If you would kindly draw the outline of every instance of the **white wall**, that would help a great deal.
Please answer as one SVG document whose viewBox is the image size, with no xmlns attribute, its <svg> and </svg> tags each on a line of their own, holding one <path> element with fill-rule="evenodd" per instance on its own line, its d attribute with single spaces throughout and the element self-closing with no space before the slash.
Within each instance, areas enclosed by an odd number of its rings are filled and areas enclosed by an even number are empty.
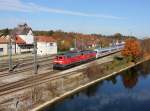
<svg viewBox="0 0 150 111">
<path fill-rule="evenodd" d="M 8 55 L 8 44 L 4 43 L 5 44 L 0 44 L 0 48 L 4 49 L 2 50 L 4 51 L 0 51 L 0 55 Z M 12 44 L 12 54 L 15 54 L 15 46 L 16 45 Z"/>
<path fill-rule="evenodd" d="M 19 37 L 21 37 L 26 43 L 27 44 L 33 44 L 33 38 L 35 38 L 31 35 L 19 35 Z"/>
<path fill-rule="evenodd" d="M 21 54 L 21 49 L 18 45 L 17 43 L 16 46 L 16 52 L 17 54 Z"/>
<path fill-rule="evenodd" d="M 0 48 L 4 49 L 2 50 L 4 51 L 0 51 L 0 55 L 7 55 L 7 51 L 8 53 L 7 48 L 8 47 L 7 44 L 0 44 Z"/>
<path fill-rule="evenodd" d="M 37 42 L 37 54 L 40 55 L 54 54 L 57 54 L 57 44 L 54 42 L 47 43 L 45 42 Z"/>
<path fill-rule="evenodd" d="M 12 54 L 15 54 L 15 44 L 12 44 Z"/>
<path fill-rule="evenodd" d="M 26 35 L 19 35 L 19 37 L 21 37 L 26 43 L 27 44 L 33 44 L 34 40 L 34 37 L 31 30 L 30 30 L 28 34 Z"/>
</svg>

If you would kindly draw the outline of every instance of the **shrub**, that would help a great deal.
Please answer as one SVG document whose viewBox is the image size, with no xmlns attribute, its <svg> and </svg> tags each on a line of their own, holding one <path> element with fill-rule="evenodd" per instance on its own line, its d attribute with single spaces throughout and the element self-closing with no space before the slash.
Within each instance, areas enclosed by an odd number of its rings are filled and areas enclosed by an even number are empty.
<svg viewBox="0 0 150 111">
<path fill-rule="evenodd" d="M 31 94 L 32 92 L 32 98 L 33 104 L 36 103 L 37 103 L 41 102 L 42 98 L 42 94 L 43 96 L 41 88 L 42 87 L 37 86 L 33 87 Z"/>
<path fill-rule="evenodd" d="M 91 78 L 92 79 L 96 77 L 100 74 L 103 74 L 104 72 L 104 67 L 101 66 L 96 63 L 93 63 L 89 66 L 88 66 L 84 72 L 84 74 L 86 74 L 88 78 Z"/>
</svg>

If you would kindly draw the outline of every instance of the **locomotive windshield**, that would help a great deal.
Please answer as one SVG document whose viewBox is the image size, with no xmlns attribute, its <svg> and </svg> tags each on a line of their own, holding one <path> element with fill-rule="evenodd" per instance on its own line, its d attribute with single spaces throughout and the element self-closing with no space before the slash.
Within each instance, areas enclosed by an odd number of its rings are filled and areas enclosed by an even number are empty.
<svg viewBox="0 0 150 111">
<path fill-rule="evenodd" d="M 58 56 L 55 58 L 59 60 L 62 59 L 64 58 L 61 56 Z"/>
</svg>

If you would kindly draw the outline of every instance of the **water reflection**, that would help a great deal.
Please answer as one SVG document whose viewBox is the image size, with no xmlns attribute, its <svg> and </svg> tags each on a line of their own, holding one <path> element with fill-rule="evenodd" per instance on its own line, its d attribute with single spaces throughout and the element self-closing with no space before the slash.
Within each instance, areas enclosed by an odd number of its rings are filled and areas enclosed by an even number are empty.
<svg viewBox="0 0 150 111">
<path fill-rule="evenodd" d="M 150 75 L 150 61 L 148 61 L 146 62 L 141 64 L 136 67 L 139 69 L 141 70 L 139 70 L 142 76 L 146 78 L 148 75 L 149 73 Z"/>
<path fill-rule="evenodd" d="M 63 101 L 56 104 L 44 110 L 47 111 L 134 111 L 132 110 L 141 111 L 150 111 L 150 92 L 150 75 L 149 77 L 150 71 L 150 62 L 146 62 L 146 63 L 139 65 L 136 67 L 121 73 L 117 76 L 113 76 L 105 80 L 104 81 L 90 87 L 68 98 Z"/>
<path fill-rule="evenodd" d="M 128 71 L 123 72 L 122 76 L 121 74 L 123 84 L 125 88 L 130 88 L 131 89 L 136 86 L 136 85 L 138 82 L 138 74 L 136 68 L 132 68 L 131 70 L 126 70 Z"/>
<path fill-rule="evenodd" d="M 116 76 L 118 76 L 116 75 L 111 77 L 110 77 L 107 79 L 105 80 L 110 81 L 113 82 L 111 83 L 115 85 L 117 82 Z"/>
</svg>

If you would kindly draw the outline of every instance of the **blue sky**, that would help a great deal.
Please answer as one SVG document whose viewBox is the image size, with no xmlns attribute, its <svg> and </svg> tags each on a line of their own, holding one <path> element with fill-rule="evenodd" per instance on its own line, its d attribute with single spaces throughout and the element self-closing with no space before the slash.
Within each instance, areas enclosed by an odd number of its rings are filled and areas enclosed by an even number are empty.
<svg viewBox="0 0 150 111">
<path fill-rule="evenodd" d="M 70 32 L 71 31 L 75 32 L 88 33 L 99 33 L 107 35 L 110 35 L 119 32 L 125 35 L 129 35 L 131 34 L 140 37 L 150 36 L 150 12 L 149 14 L 150 8 L 150 0 L 0 0 L 0 28 L 13 28 L 19 23 L 27 22 L 34 30 L 59 30 L 59 29 Z"/>
</svg>

